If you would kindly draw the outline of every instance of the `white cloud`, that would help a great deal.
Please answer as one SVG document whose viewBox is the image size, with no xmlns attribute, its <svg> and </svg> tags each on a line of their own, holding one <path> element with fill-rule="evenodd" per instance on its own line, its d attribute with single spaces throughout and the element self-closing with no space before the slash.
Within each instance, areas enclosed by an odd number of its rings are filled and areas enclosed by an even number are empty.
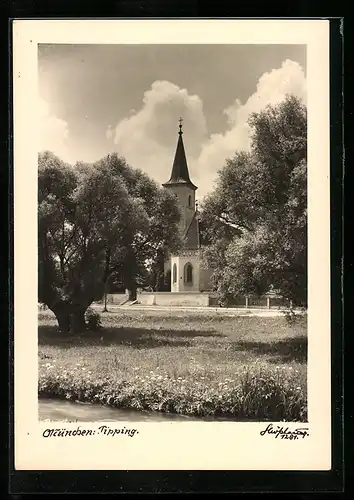
<svg viewBox="0 0 354 500">
<path fill-rule="evenodd" d="M 182 89 L 176 85 L 167 81 L 155 81 L 144 94 L 142 106 L 139 110 L 131 110 L 130 115 L 116 125 L 114 133 L 114 141 L 117 152 L 126 158 L 134 167 L 143 169 L 145 171 L 159 182 L 166 182 L 169 177 L 171 170 L 178 129 L 178 119 L 183 116 L 185 133 L 184 141 L 188 156 L 193 158 L 199 154 L 201 145 L 206 136 L 206 125 L 201 98 L 196 95 L 190 95 L 186 89 Z M 110 127 L 106 132 L 110 136 Z"/>
<path fill-rule="evenodd" d="M 259 112 L 269 104 L 274 105 L 281 102 L 289 92 L 306 103 L 306 81 L 303 69 L 298 63 L 288 60 L 282 63 L 281 67 L 264 74 L 259 79 L 255 93 L 251 95 L 243 105 L 238 98 L 224 112 L 228 119 L 229 129 L 223 134 L 214 134 L 203 144 L 201 153 L 196 162 L 196 169 L 204 174 L 201 180 L 200 191 L 204 194 L 208 191 L 216 178 L 217 170 L 223 166 L 226 158 L 232 157 L 237 150 L 248 150 L 250 146 L 250 130 L 247 123 L 250 116 L 253 112 Z"/>
<path fill-rule="evenodd" d="M 50 112 L 49 104 L 41 98 L 39 98 L 39 122 L 40 126 L 39 135 L 39 151 L 48 150 L 59 156 L 64 161 L 70 161 L 69 153 L 67 145 L 67 141 L 69 134 L 68 126 L 67 122 L 59 118 Z"/>
<path fill-rule="evenodd" d="M 233 156 L 237 150 L 247 150 L 249 146 L 249 129 L 247 122 L 251 113 L 259 111 L 269 104 L 276 104 L 282 101 L 287 93 L 293 94 L 306 102 L 306 80 L 302 67 L 294 61 L 285 60 L 280 67 L 262 75 L 258 82 L 256 90 L 244 104 L 237 98 L 224 112 L 228 120 L 228 128 L 225 133 L 213 134 L 208 138 L 202 100 L 199 96 L 189 94 L 187 90 L 167 81 L 155 81 L 144 95 L 141 108 L 137 111 L 132 110 L 130 115 L 117 124 L 113 134 L 110 126 L 107 131 L 107 138 L 113 136 L 116 149 L 132 166 L 142 169 L 159 182 L 166 182 L 170 175 L 176 143 L 179 117 L 183 116 L 185 133 L 184 140 L 191 177 L 198 187 L 197 195 L 200 200 L 212 187 L 218 171 L 225 163 L 225 159 Z"/>
<path fill-rule="evenodd" d="M 109 140 L 113 138 L 114 132 L 112 129 L 111 125 L 109 125 L 106 131 L 106 136 L 107 140 Z"/>
</svg>

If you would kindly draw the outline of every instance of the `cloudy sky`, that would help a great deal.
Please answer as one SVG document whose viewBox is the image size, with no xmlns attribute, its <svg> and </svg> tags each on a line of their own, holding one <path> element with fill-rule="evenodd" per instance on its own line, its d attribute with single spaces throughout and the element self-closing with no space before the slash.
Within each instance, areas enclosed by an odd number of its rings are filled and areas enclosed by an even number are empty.
<svg viewBox="0 0 354 500">
<path fill-rule="evenodd" d="M 184 142 L 192 181 L 198 186 L 197 196 L 200 200 L 212 187 L 218 170 L 235 151 L 249 148 L 249 133 L 247 122 L 250 113 L 281 101 L 286 93 L 293 93 L 306 102 L 306 46 L 285 45 L 40 45 L 38 56 L 40 112 L 41 130 L 40 134 L 41 150 L 49 149 L 66 161 L 72 164 L 79 160 L 92 162 L 115 150 L 134 167 L 142 169 L 158 182 L 166 182 L 170 175 L 177 138 L 179 116 L 183 117 Z"/>
</svg>

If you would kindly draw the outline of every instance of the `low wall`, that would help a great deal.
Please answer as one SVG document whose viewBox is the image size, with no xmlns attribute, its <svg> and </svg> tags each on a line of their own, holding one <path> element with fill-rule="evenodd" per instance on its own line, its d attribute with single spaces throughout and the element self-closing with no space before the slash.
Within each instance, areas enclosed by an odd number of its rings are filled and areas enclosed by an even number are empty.
<svg viewBox="0 0 354 500">
<path fill-rule="evenodd" d="M 200 306 L 209 307 L 209 294 L 205 293 L 195 292 L 179 292 L 175 293 L 171 292 L 144 292 L 137 295 L 137 299 L 139 304 L 146 305 L 169 306 Z"/>
<path fill-rule="evenodd" d="M 182 292 L 142 292 L 137 294 L 137 301 L 142 305 L 173 306 L 208 307 L 219 307 L 219 301 L 215 293 L 209 292 L 191 292 L 186 291 Z M 246 296 L 238 296 L 229 305 L 229 307 L 252 308 L 268 309 L 283 307 L 286 305 L 284 300 L 280 297 L 274 296 L 263 296 L 259 298 L 253 297 L 249 297 L 246 303 Z M 107 305 L 119 305 L 123 303 L 128 299 L 128 295 L 123 293 L 107 294 Z M 96 303 L 103 305 L 104 299 Z"/>
</svg>

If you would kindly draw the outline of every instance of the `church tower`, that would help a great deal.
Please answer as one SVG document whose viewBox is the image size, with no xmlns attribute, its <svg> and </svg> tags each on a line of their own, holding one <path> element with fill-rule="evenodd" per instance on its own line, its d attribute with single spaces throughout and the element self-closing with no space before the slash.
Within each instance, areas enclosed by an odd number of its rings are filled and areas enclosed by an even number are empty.
<svg viewBox="0 0 354 500">
<path fill-rule="evenodd" d="M 183 242 L 183 248 L 178 255 L 172 255 L 166 264 L 164 272 L 171 271 L 171 292 L 184 292 L 189 291 L 194 292 L 199 291 L 199 275 L 200 271 L 199 260 L 199 231 L 195 195 L 197 188 L 190 179 L 184 146 L 182 137 L 183 133 L 182 128 L 182 117 L 180 120 L 177 145 L 170 178 L 163 186 L 170 191 L 176 196 L 181 213 L 180 226 L 179 227 Z"/>
</svg>

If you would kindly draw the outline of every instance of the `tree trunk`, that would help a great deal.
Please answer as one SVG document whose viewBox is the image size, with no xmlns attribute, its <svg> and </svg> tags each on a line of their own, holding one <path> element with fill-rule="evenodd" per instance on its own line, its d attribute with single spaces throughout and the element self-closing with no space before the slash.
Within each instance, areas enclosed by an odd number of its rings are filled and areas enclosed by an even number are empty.
<svg viewBox="0 0 354 500">
<path fill-rule="evenodd" d="M 69 306 L 65 304 L 61 304 L 61 305 L 56 307 L 52 310 L 54 313 L 58 322 L 59 328 L 61 332 L 65 333 L 69 333 L 70 331 L 70 313 Z"/>
<path fill-rule="evenodd" d="M 75 333 L 81 333 L 85 331 L 86 330 L 85 313 L 86 309 L 79 307 L 81 308 L 76 308 L 72 311 L 70 320 L 71 326 L 71 330 Z"/>
<path fill-rule="evenodd" d="M 132 301 L 136 300 L 137 296 L 137 289 L 136 285 L 133 285 L 130 289 L 129 287 L 128 294 L 129 292 L 128 298 L 131 302 Z"/>
<path fill-rule="evenodd" d="M 107 293 L 105 290 L 104 297 L 104 307 L 102 312 L 108 312 L 107 307 Z"/>
<path fill-rule="evenodd" d="M 107 307 L 107 299 L 108 287 L 108 283 L 106 280 L 106 283 L 104 285 L 104 307 L 102 311 L 103 312 L 108 312 Z"/>
</svg>

